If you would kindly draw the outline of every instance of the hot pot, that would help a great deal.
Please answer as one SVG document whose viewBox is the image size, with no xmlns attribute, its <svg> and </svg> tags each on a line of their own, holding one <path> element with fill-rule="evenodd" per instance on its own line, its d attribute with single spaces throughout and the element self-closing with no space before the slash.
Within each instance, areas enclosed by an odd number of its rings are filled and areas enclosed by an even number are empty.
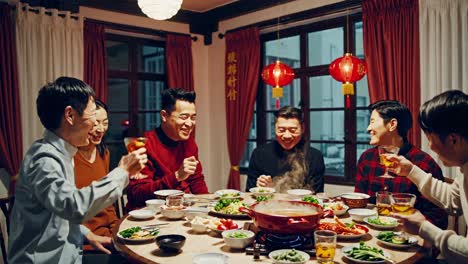
<svg viewBox="0 0 468 264">
<path fill-rule="evenodd" d="M 240 208 L 239 210 L 247 214 L 252 218 L 254 223 L 258 228 L 269 232 L 281 234 L 290 234 L 309 233 L 315 229 L 323 215 L 323 208 L 319 205 L 302 201 L 293 201 L 271 200 L 269 201 L 257 202 L 249 208 Z"/>
</svg>

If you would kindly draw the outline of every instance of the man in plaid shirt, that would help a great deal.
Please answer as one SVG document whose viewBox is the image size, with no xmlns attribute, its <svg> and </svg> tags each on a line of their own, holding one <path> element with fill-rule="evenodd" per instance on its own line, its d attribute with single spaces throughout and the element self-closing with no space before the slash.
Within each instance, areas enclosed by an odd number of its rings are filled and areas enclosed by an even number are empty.
<svg viewBox="0 0 468 264">
<path fill-rule="evenodd" d="M 407 132 L 412 126 L 412 117 L 408 108 L 399 101 L 388 101 L 380 101 L 370 105 L 371 115 L 369 125 L 367 129 L 371 137 L 370 142 L 374 147 L 365 151 L 361 156 L 358 163 L 358 169 L 356 177 L 355 192 L 366 193 L 371 196 L 371 203 L 375 203 L 375 193 L 379 191 L 384 191 L 415 194 L 417 197 L 415 208 L 421 211 L 429 221 L 441 228 L 446 228 L 448 219 L 445 211 L 434 204 L 421 195 L 416 186 L 406 177 L 398 177 L 394 178 L 378 177 L 385 173 L 385 167 L 380 164 L 378 148 L 379 145 L 388 145 L 400 147 L 398 155 L 402 155 L 427 173 L 431 173 L 433 177 L 444 180 L 441 169 L 437 164 L 429 155 L 418 148 L 410 144 L 407 139 Z"/>
</svg>

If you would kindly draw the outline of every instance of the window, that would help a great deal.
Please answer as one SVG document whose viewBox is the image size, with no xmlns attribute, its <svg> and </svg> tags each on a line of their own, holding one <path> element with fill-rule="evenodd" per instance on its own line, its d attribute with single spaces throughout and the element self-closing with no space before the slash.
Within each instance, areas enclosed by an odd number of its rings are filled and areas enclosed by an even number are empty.
<svg viewBox="0 0 468 264">
<path fill-rule="evenodd" d="M 106 43 L 108 62 L 108 101 L 110 126 L 106 138 L 106 142 L 109 147 L 111 155 L 111 168 L 116 167 L 121 156 L 127 152 L 122 140 L 126 136 L 133 136 L 148 130 L 153 129 L 160 124 L 160 116 L 161 104 L 160 93 L 166 86 L 165 49 L 165 43 L 161 41 L 150 40 L 124 36 L 111 34 L 106 34 Z"/>
<path fill-rule="evenodd" d="M 366 131 L 370 115 L 367 109 L 369 98 L 367 86 L 367 78 L 355 83 L 355 96 L 350 97 L 351 105 L 350 109 L 345 109 L 345 97 L 342 93 L 341 84 L 330 76 L 328 72 L 328 66 L 335 59 L 350 51 L 363 60 L 362 25 L 359 16 L 351 16 L 347 25 L 346 17 L 337 18 L 312 24 L 284 30 L 279 33 L 282 37 L 278 39 L 277 32 L 261 35 L 262 42 L 263 66 L 270 64 L 278 58 L 283 62 L 294 68 L 296 78 L 291 84 L 284 87 L 284 97 L 280 99 L 281 106 L 290 105 L 303 108 L 304 114 L 306 135 L 309 139 L 311 146 L 321 151 L 324 156 L 326 168 L 326 182 L 351 183 L 355 178 L 357 159 L 364 150 L 369 148 L 368 143 L 369 137 Z M 275 139 L 274 126 L 275 99 L 271 97 L 271 87 L 260 81 L 254 116 L 255 122 L 252 126 L 241 168 L 245 172 L 255 144 L 259 146 Z"/>
</svg>

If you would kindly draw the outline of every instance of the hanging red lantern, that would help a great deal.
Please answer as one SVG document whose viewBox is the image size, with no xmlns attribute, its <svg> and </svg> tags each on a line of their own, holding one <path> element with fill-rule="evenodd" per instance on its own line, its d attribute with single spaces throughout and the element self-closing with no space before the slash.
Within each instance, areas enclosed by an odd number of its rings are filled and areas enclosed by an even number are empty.
<svg viewBox="0 0 468 264">
<path fill-rule="evenodd" d="M 349 53 L 346 53 L 344 56 L 336 59 L 330 64 L 329 68 L 329 72 L 334 79 L 338 81 L 343 83 L 342 87 L 344 96 L 346 94 L 346 107 L 349 108 L 350 106 L 350 102 L 349 95 L 354 95 L 354 87 L 353 83 L 362 79 L 367 72 L 367 68 L 365 62 Z"/>
<path fill-rule="evenodd" d="M 276 98 L 276 108 L 279 109 L 279 98 L 283 96 L 283 90 L 282 86 L 290 84 L 294 79 L 294 71 L 287 65 L 277 60 L 277 61 L 266 66 L 262 71 L 262 80 L 269 85 L 273 86 L 272 93 L 273 98 Z"/>
</svg>

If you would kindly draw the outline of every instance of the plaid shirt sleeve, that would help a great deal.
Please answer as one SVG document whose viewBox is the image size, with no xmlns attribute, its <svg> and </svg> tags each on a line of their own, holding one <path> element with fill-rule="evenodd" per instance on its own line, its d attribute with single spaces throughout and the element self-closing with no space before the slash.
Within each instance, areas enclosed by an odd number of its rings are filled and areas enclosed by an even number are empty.
<svg viewBox="0 0 468 264">
<path fill-rule="evenodd" d="M 422 212 L 428 220 L 437 226 L 442 229 L 446 229 L 448 222 L 448 215 L 444 209 L 439 207 L 431 202 L 426 198 L 419 193 L 418 199 L 420 200 L 416 202 L 415 208 Z M 432 159 L 430 155 L 414 147 L 408 154 L 408 155 L 413 164 L 417 166 L 426 172 L 432 174 L 432 177 L 436 178 L 444 182 L 442 171 L 436 162 Z"/>
</svg>

